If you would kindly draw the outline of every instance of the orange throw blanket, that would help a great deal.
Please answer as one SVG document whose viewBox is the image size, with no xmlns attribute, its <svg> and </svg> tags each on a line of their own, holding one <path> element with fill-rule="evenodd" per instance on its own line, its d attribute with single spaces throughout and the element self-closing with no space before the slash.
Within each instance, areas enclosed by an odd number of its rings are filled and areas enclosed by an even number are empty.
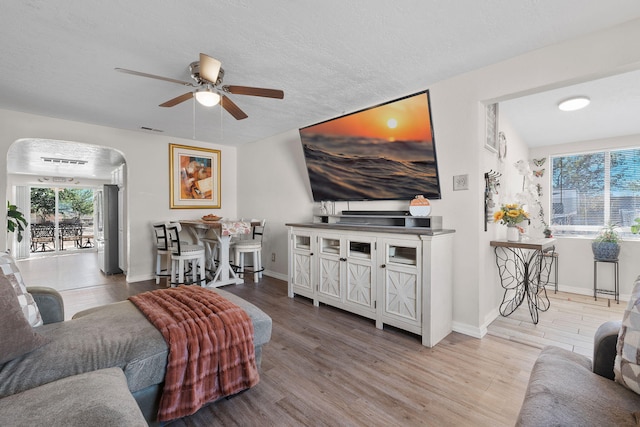
<svg viewBox="0 0 640 427">
<path fill-rule="evenodd" d="M 197 286 L 180 286 L 180 287 L 146 292 L 129 298 L 162 334 L 169 347 L 168 362 L 158 416 L 158 421 L 165 421 L 193 414 L 206 403 L 219 398 L 235 394 L 258 383 L 259 379 L 253 342 L 253 327 L 251 319 L 241 308 L 214 292 Z"/>
</svg>

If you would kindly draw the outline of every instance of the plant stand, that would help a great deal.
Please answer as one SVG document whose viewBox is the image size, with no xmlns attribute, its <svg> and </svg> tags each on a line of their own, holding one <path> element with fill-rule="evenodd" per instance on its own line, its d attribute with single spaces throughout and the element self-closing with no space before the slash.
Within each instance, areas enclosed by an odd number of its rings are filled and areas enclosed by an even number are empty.
<svg viewBox="0 0 640 427">
<path fill-rule="evenodd" d="M 599 293 L 603 294 L 614 295 L 617 304 L 619 304 L 619 265 L 617 259 L 613 260 L 602 260 L 594 259 L 594 283 L 593 287 L 594 293 L 594 298 L 597 302 L 597 294 Z M 597 285 L 597 281 L 598 275 L 597 276 L 598 263 L 607 263 L 614 264 L 614 290 L 606 289 L 598 289 Z"/>
</svg>

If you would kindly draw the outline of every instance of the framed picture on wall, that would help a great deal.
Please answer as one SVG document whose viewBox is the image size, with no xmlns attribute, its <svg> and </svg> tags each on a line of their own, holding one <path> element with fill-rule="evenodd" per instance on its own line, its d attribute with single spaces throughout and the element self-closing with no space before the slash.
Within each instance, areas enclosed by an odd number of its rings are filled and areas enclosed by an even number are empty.
<svg viewBox="0 0 640 427">
<path fill-rule="evenodd" d="M 499 145 L 499 139 L 498 135 L 499 131 L 498 124 L 498 103 L 494 103 L 486 106 L 486 135 L 485 148 L 495 153 L 498 153 Z"/>
<path fill-rule="evenodd" d="M 169 144 L 170 170 L 170 209 L 188 209 L 221 208 L 221 185 L 220 176 L 221 154 L 220 150 L 216 150 L 173 144 Z"/>
</svg>

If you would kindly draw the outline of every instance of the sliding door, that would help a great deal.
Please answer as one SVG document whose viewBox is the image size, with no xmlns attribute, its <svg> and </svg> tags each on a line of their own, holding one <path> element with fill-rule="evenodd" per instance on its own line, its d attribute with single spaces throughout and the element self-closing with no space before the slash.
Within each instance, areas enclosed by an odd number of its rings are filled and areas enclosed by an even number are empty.
<svg viewBox="0 0 640 427">
<path fill-rule="evenodd" d="M 94 248 L 94 190 L 89 188 L 31 187 L 30 202 L 30 247 L 31 253 L 53 253 L 89 249 Z"/>
</svg>

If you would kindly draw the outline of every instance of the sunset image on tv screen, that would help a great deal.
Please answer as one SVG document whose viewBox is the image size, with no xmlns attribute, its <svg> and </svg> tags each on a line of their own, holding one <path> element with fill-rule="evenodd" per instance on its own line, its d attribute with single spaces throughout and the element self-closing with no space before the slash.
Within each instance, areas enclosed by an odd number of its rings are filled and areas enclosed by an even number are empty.
<svg viewBox="0 0 640 427">
<path fill-rule="evenodd" d="M 313 195 L 314 201 L 335 200 L 362 200 L 411 199 L 416 195 L 423 195 L 429 198 L 440 198 L 440 194 L 435 151 L 427 91 L 415 95 L 301 129 L 300 133 Z"/>
</svg>

